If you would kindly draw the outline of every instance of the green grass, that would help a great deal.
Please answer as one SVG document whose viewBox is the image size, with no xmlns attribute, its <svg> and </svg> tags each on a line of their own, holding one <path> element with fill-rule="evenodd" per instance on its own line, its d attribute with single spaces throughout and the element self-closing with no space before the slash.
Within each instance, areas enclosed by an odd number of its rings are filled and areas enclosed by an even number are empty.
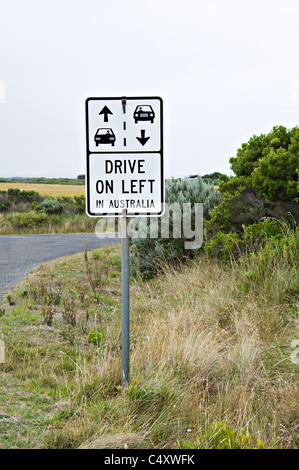
<svg viewBox="0 0 299 470">
<path fill-rule="evenodd" d="M 5 338 L 6 362 L 0 366 L 0 448 L 7 448 L 160 448 L 294 448 L 298 446 L 297 422 L 298 418 L 298 366 L 291 361 L 291 342 L 298 337 L 298 271 L 296 262 L 298 255 L 298 235 L 289 234 L 289 248 L 269 245 L 255 257 L 250 255 L 229 266 L 200 256 L 176 271 L 168 267 L 155 279 L 145 282 L 131 280 L 131 383 L 125 391 L 121 386 L 120 246 L 116 246 L 60 259 L 39 267 L 3 299 L 0 326 Z"/>
</svg>

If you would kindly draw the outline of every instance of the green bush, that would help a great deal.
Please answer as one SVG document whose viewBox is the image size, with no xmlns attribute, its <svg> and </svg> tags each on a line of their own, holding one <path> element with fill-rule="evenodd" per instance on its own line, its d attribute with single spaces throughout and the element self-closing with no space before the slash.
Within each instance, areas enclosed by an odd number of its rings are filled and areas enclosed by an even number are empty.
<svg viewBox="0 0 299 470">
<path fill-rule="evenodd" d="M 17 188 L 10 188 L 6 191 L 0 191 L 0 212 L 19 212 L 30 211 L 33 204 L 37 204 L 41 200 L 41 196 L 37 192 L 33 191 L 22 191 Z"/>
<path fill-rule="evenodd" d="M 16 203 L 19 202 L 30 202 L 37 199 L 37 201 L 40 197 L 38 193 L 32 190 L 28 191 L 23 190 L 23 191 L 17 188 L 10 188 L 7 190 L 7 194 L 10 199 L 11 200 Z"/>
<path fill-rule="evenodd" d="M 253 440 L 245 429 L 241 429 L 241 433 L 229 426 L 228 420 L 224 420 L 222 421 L 214 421 L 206 426 L 207 427 L 199 437 L 193 441 L 184 439 L 180 440 L 180 448 L 187 449 L 207 449 L 205 448 L 216 449 L 264 449 L 264 444 L 259 438 L 255 443 Z"/>
<path fill-rule="evenodd" d="M 100 346 L 103 342 L 106 336 L 106 331 L 103 329 L 105 328 L 98 328 L 89 332 L 88 337 L 88 341 L 90 344 L 94 344 L 98 346 Z"/>
<path fill-rule="evenodd" d="M 6 212 L 8 211 L 11 204 L 11 203 L 8 202 L 10 201 L 3 201 L 5 202 L 0 201 L 0 212 Z"/>
<path fill-rule="evenodd" d="M 7 223 L 11 225 L 13 229 L 19 230 L 24 229 L 34 229 L 37 225 L 41 225 L 47 222 L 48 218 L 46 214 L 40 213 L 30 212 L 26 212 L 22 213 L 18 212 L 16 213 L 10 213 L 6 215 L 5 223 Z"/>
<path fill-rule="evenodd" d="M 158 270 L 169 264 L 174 265 L 192 257 L 200 250 L 198 249 L 186 249 L 185 246 L 186 239 L 183 228 L 183 217 L 181 216 L 181 227 L 180 234 L 175 234 L 174 222 L 178 216 L 175 211 L 168 211 L 170 213 L 159 218 L 156 222 L 158 225 L 158 238 L 149 238 L 151 220 L 149 219 L 145 228 L 147 231 L 147 238 L 138 237 L 131 239 L 131 263 L 133 276 L 139 275 L 143 278 L 148 278 L 154 276 Z M 176 204 L 182 216 L 183 210 L 183 204 L 188 202 L 191 206 L 191 224 L 194 230 L 195 212 L 195 203 L 203 203 L 203 216 L 208 219 L 210 210 L 221 201 L 221 194 L 212 186 L 207 184 L 199 177 L 197 178 L 176 179 L 166 180 L 165 191 L 165 199 L 167 207 Z M 167 218 L 169 216 L 169 237 L 165 238 L 161 238 L 161 228 L 162 224 L 167 223 Z"/>
<path fill-rule="evenodd" d="M 83 195 L 79 195 L 81 196 L 74 196 L 75 205 L 77 212 L 81 214 L 85 213 L 85 196 Z"/>
<path fill-rule="evenodd" d="M 216 256 L 219 260 L 226 261 L 233 258 L 238 258 L 243 252 L 255 252 L 260 249 L 261 249 L 270 241 L 274 243 L 285 238 L 291 229 L 289 224 L 282 220 L 278 219 L 266 218 L 259 223 L 255 223 L 247 226 L 246 225 L 242 225 L 243 233 L 230 232 L 226 233 L 219 231 L 205 243 L 204 250 L 209 257 Z"/>
<path fill-rule="evenodd" d="M 0 191 L 0 231 L 2 234 L 27 232 L 25 233 L 36 233 L 63 232 L 67 233 L 78 232 L 93 232 L 96 220 L 89 217 L 85 214 L 85 196 L 47 198 L 34 191 L 22 191 L 17 188 L 11 188 L 7 191 Z"/>
<path fill-rule="evenodd" d="M 204 250 L 209 257 L 216 257 L 222 261 L 239 258 L 244 253 L 254 253 L 270 245 L 274 247 L 277 253 L 281 254 L 291 240 L 293 232 L 292 223 L 288 223 L 282 219 L 266 218 L 259 223 L 255 223 L 247 226 L 243 225 L 243 233 L 230 232 L 226 233 L 219 231 L 205 243 Z"/>
<path fill-rule="evenodd" d="M 39 202 L 35 201 L 33 201 L 31 205 L 32 209 L 37 210 L 35 211 L 40 211 L 41 209 L 41 204 Z"/>
<path fill-rule="evenodd" d="M 217 232 L 209 242 L 205 243 L 204 250 L 208 257 L 217 257 L 219 260 L 226 261 L 236 257 L 241 254 L 241 248 L 244 243 L 238 234 L 233 232 L 225 233 L 221 232 Z"/>
<path fill-rule="evenodd" d="M 238 149 L 237 156 L 230 159 L 231 167 L 236 175 L 229 178 L 224 176 L 221 177 L 220 191 L 223 197 L 222 202 L 212 211 L 210 223 L 206 225 L 208 238 L 212 237 L 216 232 L 221 231 L 225 233 L 234 232 L 242 233 L 242 226 L 257 223 L 264 217 L 283 217 L 290 212 L 296 221 L 299 217 L 299 167 L 299 128 L 287 129 L 282 126 L 275 126 L 269 134 L 252 137 Z"/>
<path fill-rule="evenodd" d="M 62 212 L 62 205 L 58 199 L 56 198 L 45 198 L 40 205 L 41 209 L 47 214 L 58 214 Z"/>
</svg>

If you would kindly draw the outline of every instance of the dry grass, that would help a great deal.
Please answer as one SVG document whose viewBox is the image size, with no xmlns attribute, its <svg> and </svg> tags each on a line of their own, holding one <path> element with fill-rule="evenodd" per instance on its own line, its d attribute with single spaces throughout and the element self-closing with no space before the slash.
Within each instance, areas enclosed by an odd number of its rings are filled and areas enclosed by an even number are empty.
<svg viewBox="0 0 299 470">
<path fill-rule="evenodd" d="M 101 435 L 99 432 L 99 436 L 94 436 L 90 442 L 84 443 L 80 446 L 80 449 L 108 449 L 141 448 L 145 448 L 150 447 L 151 443 L 146 434 L 136 433 L 127 433 L 123 432 L 125 433 L 110 435 Z"/>
<path fill-rule="evenodd" d="M 269 447 L 294 447 L 297 441 L 296 410 L 298 395 L 295 366 L 290 362 L 290 344 L 296 333 L 296 319 L 286 305 L 277 304 L 271 306 L 269 315 L 269 303 L 253 294 L 241 295 L 238 289 L 241 273 L 239 268 L 233 269 L 220 267 L 217 263 L 202 260 L 176 273 L 169 273 L 150 285 L 136 288 L 135 297 L 141 296 L 139 306 L 135 314 L 141 309 L 142 314 L 135 317 L 140 329 L 136 334 L 139 339 L 134 348 L 132 359 L 134 373 L 144 383 L 154 370 L 160 379 L 171 371 L 173 387 L 182 387 L 180 406 L 190 417 L 189 426 L 192 431 L 191 437 L 196 441 L 196 436 L 201 435 L 208 421 L 228 419 L 231 428 L 237 430 L 246 429 L 251 437 L 251 446 L 261 438 Z"/>
<path fill-rule="evenodd" d="M 13 319 L 22 312 L 22 322 L 27 324 L 26 334 L 9 348 L 7 366 L 10 375 L 21 381 L 23 388 L 30 383 L 37 397 L 39 388 L 54 400 L 49 409 L 42 412 L 41 433 L 30 443 L 24 439 L 22 446 L 61 448 L 75 447 L 90 448 L 204 448 L 241 447 L 294 448 L 298 446 L 298 411 L 297 365 L 290 360 L 292 339 L 296 338 L 298 325 L 294 270 L 291 262 L 271 258 L 266 270 L 264 260 L 249 258 L 242 263 L 224 267 L 215 261 L 198 258 L 176 271 L 167 266 L 157 279 L 147 282 L 131 281 L 131 382 L 127 390 L 121 390 L 121 332 L 118 246 L 105 255 L 101 250 L 93 255 L 72 257 L 45 265 L 37 274 L 26 297 L 27 313 L 24 317 L 25 305 L 17 307 L 21 301 L 17 294 L 12 294 L 17 306 L 4 305 L 15 312 L 11 319 L 8 313 L 2 317 L 2 323 L 13 330 L 10 337 L 23 331 L 20 324 L 13 326 Z M 36 321 L 35 309 L 40 309 L 43 298 L 49 308 L 54 303 L 55 312 L 51 328 L 36 324 L 35 329 L 29 324 Z M 105 337 L 97 344 L 87 344 L 87 333 L 96 326 L 105 332 Z M 53 411 L 58 401 L 68 403 L 63 415 Z M 74 314 L 76 326 L 71 326 L 63 310 Z M 248 276 L 257 268 L 259 278 Z M 33 303 L 29 301 L 33 294 L 37 296 Z M 58 338 L 64 330 L 64 341 Z M 247 279 L 253 279 L 248 288 Z M 56 297 L 58 291 L 64 300 Z"/>
<path fill-rule="evenodd" d="M 24 191 L 35 191 L 44 196 L 53 197 L 72 197 L 76 196 L 85 195 L 85 185 L 71 185 L 49 184 L 45 184 L 23 183 L 0 183 L 0 191 L 6 191 L 10 188 L 17 189 Z"/>
</svg>

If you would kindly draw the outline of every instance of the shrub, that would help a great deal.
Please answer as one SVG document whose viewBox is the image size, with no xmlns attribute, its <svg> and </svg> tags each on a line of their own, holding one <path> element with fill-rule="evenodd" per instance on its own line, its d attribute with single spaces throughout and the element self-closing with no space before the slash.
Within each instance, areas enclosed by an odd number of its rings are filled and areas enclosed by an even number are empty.
<svg viewBox="0 0 299 470">
<path fill-rule="evenodd" d="M 42 210 L 47 214 L 57 214 L 62 212 L 62 205 L 58 199 L 56 198 L 47 198 L 42 201 L 41 205 L 40 205 Z"/>
<path fill-rule="evenodd" d="M 31 205 L 32 209 L 37 210 L 35 211 L 40 211 L 41 209 L 41 204 L 39 202 L 35 201 L 33 201 Z"/>
<path fill-rule="evenodd" d="M 242 225 L 243 233 L 230 232 L 226 233 L 219 231 L 205 243 L 204 250 L 209 257 L 216 256 L 219 260 L 224 261 L 238 258 L 242 253 L 246 252 L 250 253 L 255 252 L 266 247 L 267 244 L 271 243 L 278 250 L 282 250 L 281 246 L 287 246 L 288 241 L 293 230 L 290 223 L 288 223 L 282 219 L 266 218 L 259 223 L 255 223 L 247 226 Z"/>
<path fill-rule="evenodd" d="M 97 328 L 97 329 L 90 331 L 88 335 L 88 341 L 90 344 L 94 344 L 98 346 L 100 346 L 103 342 L 106 336 L 106 330 L 105 332 L 104 328 Z"/>
<path fill-rule="evenodd" d="M 236 176 L 229 177 L 221 176 L 220 191 L 223 197 L 221 204 L 213 210 L 210 222 L 207 227 L 207 234 L 210 239 L 218 230 L 225 233 L 232 232 L 242 232 L 242 226 L 257 223 L 264 217 L 282 217 L 291 212 L 296 221 L 299 216 L 299 187 L 298 172 L 299 150 L 299 128 L 287 129 L 282 126 L 275 126 L 269 134 L 252 137 L 238 149 L 236 157 L 230 159 L 231 166 Z"/>
<path fill-rule="evenodd" d="M 81 195 L 82 196 L 74 196 L 75 206 L 78 213 L 81 214 L 85 213 L 85 196 Z"/>
<path fill-rule="evenodd" d="M 0 212 L 19 212 L 30 211 L 32 204 L 37 204 L 41 197 L 37 192 L 33 191 L 22 191 L 17 188 L 10 188 L 6 191 L 0 191 Z"/>
<path fill-rule="evenodd" d="M 41 196 L 36 192 L 32 190 L 28 191 L 21 191 L 20 189 L 16 188 L 9 188 L 7 191 L 7 195 L 11 201 L 15 203 L 20 202 L 30 202 L 34 200 L 38 200 Z"/>
<path fill-rule="evenodd" d="M 41 225 L 47 222 L 48 218 L 46 214 L 41 213 L 29 212 L 17 212 L 15 213 L 8 213 L 6 216 L 5 222 L 11 225 L 14 230 L 29 229 L 34 229 L 37 225 Z"/>
<path fill-rule="evenodd" d="M 0 201 L 0 212 L 4 212 L 8 211 L 9 208 L 11 204 L 10 205 L 9 201 L 3 201 L 5 202 Z"/>
<path fill-rule="evenodd" d="M 185 439 L 180 440 L 180 447 L 184 449 L 203 449 L 207 448 L 222 449 L 264 449 L 264 444 L 259 438 L 256 443 L 251 441 L 253 441 L 248 432 L 244 428 L 240 432 L 230 427 L 228 420 L 223 420 L 221 421 L 214 421 L 207 426 L 207 428 L 197 440 L 193 441 L 183 440 Z"/>
<path fill-rule="evenodd" d="M 211 240 L 205 244 L 204 250 L 206 254 L 210 257 L 216 256 L 219 260 L 226 261 L 230 260 L 233 257 L 235 257 L 241 253 L 241 248 L 243 244 L 243 241 L 237 233 L 229 232 L 228 234 L 221 232 L 217 232 Z"/>
<path fill-rule="evenodd" d="M 161 238 L 161 224 L 166 221 L 167 215 L 163 216 L 157 220 L 158 228 L 158 238 L 145 238 L 137 237 L 132 239 L 131 244 L 131 262 L 133 275 L 140 275 L 144 278 L 148 278 L 154 276 L 161 267 L 166 264 L 170 264 L 174 265 L 192 257 L 200 250 L 198 249 L 186 249 L 185 246 L 186 239 L 184 235 L 183 222 L 181 219 L 181 233 L 179 237 L 174 237 L 174 222 L 176 218 L 175 212 L 169 211 L 169 238 Z M 198 178 L 178 179 L 166 180 L 165 191 L 165 199 L 167 206 L 175 203 L 179 204 L 181 214 L 184 202 L 191 204 L 191 225 L 194 227 L 195 214 L 194 209 L 194 203 L 203 203 L 203 216 L 208 219 L 210 210 L 221 201 L 221 195 L 213 186 L 206 184 L 199 176 Z M 146 230 L 149 232 L 150 222 L 148 218 Z"/>
</svg>

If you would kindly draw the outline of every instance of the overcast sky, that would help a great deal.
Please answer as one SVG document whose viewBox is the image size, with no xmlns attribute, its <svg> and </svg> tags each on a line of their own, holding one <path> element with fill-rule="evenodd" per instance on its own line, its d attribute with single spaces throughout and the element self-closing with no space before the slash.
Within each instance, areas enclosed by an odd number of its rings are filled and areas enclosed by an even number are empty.
<svg viewBox="0 0 299 470">
<path fill-rule="evenodd" d="M 165 177 L 210 173 L 214 171 L 231 174 L 229 158 L 236 155 L 237 149 L 253 135 L 270 131 L 274 125 L 297 126 L 299 121 L 299 66 L 298 55 L 299 33 L 299 0 L 135 0 L 0 0 L 0 177 L 18 176 L 73 177 L 85 172 L 85 101 L 87 97 L 150 96 L 161 96 L 164 104 Z"/>
</svg>

